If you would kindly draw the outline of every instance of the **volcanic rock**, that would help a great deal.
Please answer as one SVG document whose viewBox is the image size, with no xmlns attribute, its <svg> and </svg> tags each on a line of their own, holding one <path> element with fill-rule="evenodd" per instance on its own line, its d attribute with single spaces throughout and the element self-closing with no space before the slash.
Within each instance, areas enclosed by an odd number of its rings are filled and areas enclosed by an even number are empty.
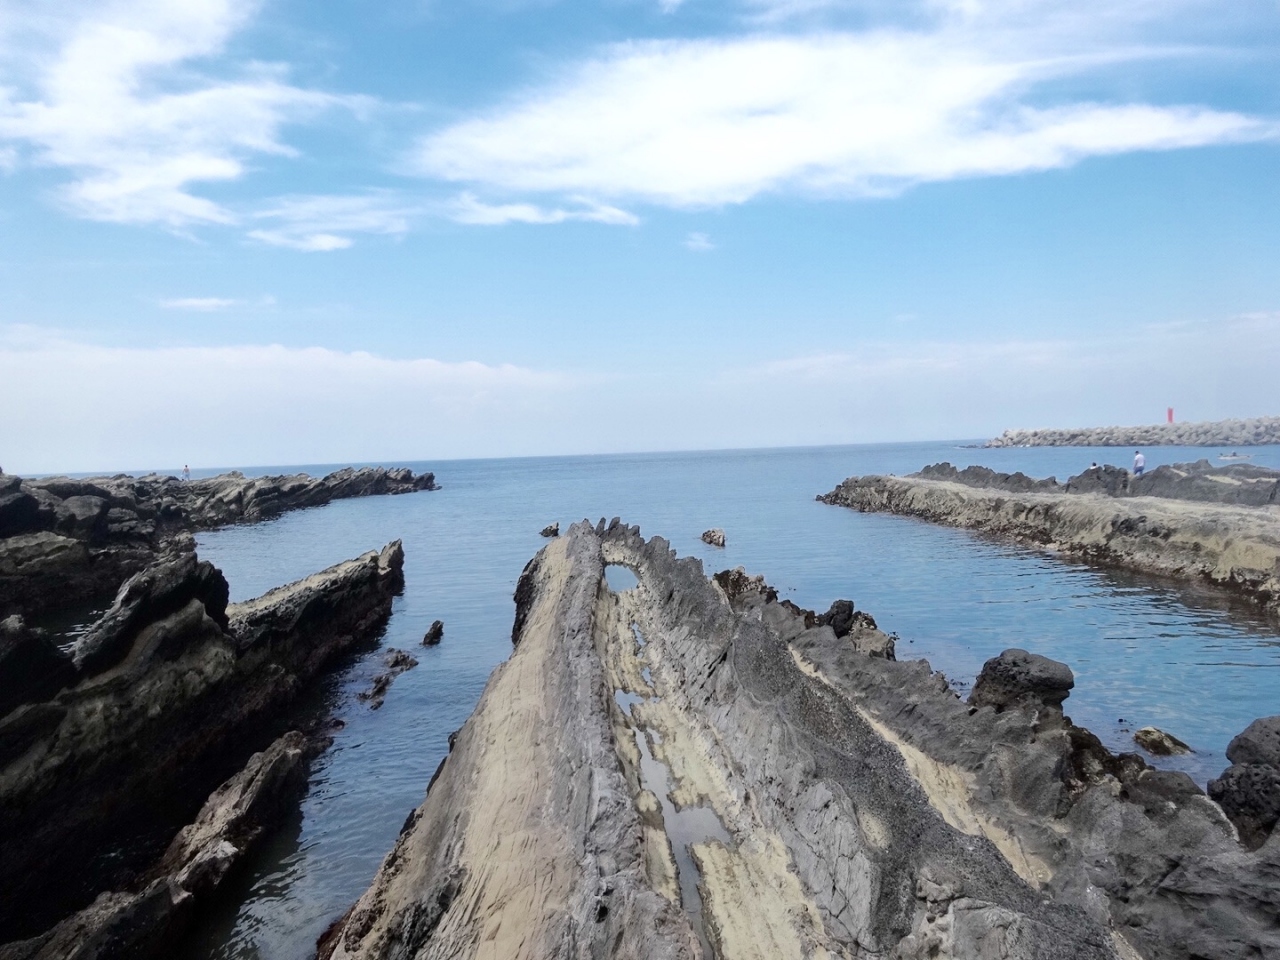
<svg viewBox="0 0 1280 960">
<path fill-rule="evenodd" d="M 726 539 L 724 530 L 719 528 L 714 528 L 706 531 L 701 534 L 701 540 L 709 545 L 722 548 L 725 547 Z"/>
<path fill-rule="evenodd" d="M 1234 738 L 1227 747 L 1226 754 L 1233 763 L 1242 764 L 1266 764 L 1280 769 L 1280 715 L 1256 719 L 1241 733 Z"/>
<path fill-rule="evenodd" d="M 444 634 L 444 625 L 442 621 L 437 619 L 432 622 L 425 634 L 422 641 L 422 646 L 434 646 L 440 643 Z"/>
<path fill-rule="evenodd" d="M 971 706 L 992 706 L 998 712 L 1017 705 L 1060 709 L 1074 685 L 1074 675 L 1067 665 L 1040 655 L 1014 648 L 1005 651 L 986 662 L 976 680 L 968 701 Z"/>
<path fill-rule="evenodd" d="M 544 527 L 540 533 L 541 536 L 547 538 L 553 538 L 559 536 L 559 523 L 558 521 Z"/>
</svg>

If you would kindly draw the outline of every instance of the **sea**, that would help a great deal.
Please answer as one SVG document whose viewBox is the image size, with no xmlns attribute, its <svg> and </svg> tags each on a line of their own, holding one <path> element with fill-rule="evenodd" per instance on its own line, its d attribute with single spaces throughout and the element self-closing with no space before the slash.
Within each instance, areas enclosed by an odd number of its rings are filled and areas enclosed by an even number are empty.
<svg viewBox="0 0 1280 960">
<path fill-rule="evenodd" d="M 1225 746 L 1256 717 L 1280 712 L 1280 627 L 1248 604 L 1210 589 L 1069 562 L 1056 555 L 918 521 L 824 505 L 814 499 L 853 474 L 905 474 L 940 461 L 1065 479 L 1097 462 L 1128 466 L 1133 452 L 1125 448 L 976 448 L 953 442 L 561 457 L 383 463 L 435 472 L 439 491 L 341 501 L 263 522 L 200 534 L 198 552 L 223 570 L 238 601 L 397 539 L 404 542 L 406 587 L 380 640 L 329 674 L 312 707 L 336 720 L 332 745 L 312 766 L 308 790 L 297 815 L 260 848 L 219 908 L 204 915 L 180 957 L 300 960 L 313 956 L 317 937 L 363 893 L 446 752 L 448 738 L 469 716 L 492 669 L 510 654 L 514 583 L 525 564 L 545 543 L 538 533 L 547 524 L 618 517 L 668 541 L 680 555 L 699 558 L 706 573 L 742 566 L 800 605 L 821 611 L 845 597 L 898 637 L 897 658 L 926 659 L 965 694 L 985 660 L 1013 646 L 1069 663 L 1077 679 L 1065 711 L 1116 751 L 1135 750 L 1132 733 L 1154 724 L 1192 745 L 1192 755 L 1151 760 L 1156 766 L 1185 771 L 1202 785 L 1226 767 Z M 359 699 L 391 647 L 410 650 L 419 665 L 396 678 L 380 710 Z M 1145 450 L 1148 466 L 1218 457 L 1225 449 L 1158 447 Z M 249 475 L 306 472 L 317 476 L 350 464 L 238 468 Z M 1248 448 L 1253 463 L 1280 468 L 1280 446 Z M 436 618 L 444 622 L 444 640 L 436 647 L 420 646 L 427 628 Z M 714 526 L 726 530 L 724 549 L 702 544 L 699 534 Z"/>
</svg>

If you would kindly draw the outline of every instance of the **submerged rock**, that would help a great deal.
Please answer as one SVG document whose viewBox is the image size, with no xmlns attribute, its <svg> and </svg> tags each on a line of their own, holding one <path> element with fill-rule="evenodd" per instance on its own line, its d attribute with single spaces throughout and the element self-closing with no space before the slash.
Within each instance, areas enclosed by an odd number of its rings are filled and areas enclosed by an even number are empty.
<svg viewBox="0 0 1280 960">
<path fill-rule="evenodd" d="M 371 710 L 378 710 L 383 704 L 387 693 L 393 680 L 402 673 L 417 666 L 419 662 L 406 651 L 392 648 L 388 650 L 384 658 L 384 664 L 388 670 L 375 676 L 369 689 L 356 695 L 358 699 L 368 702 Z"/>
<path fill-rule="evenodd" d="M 971 706 L 991 706 L 998 712 L 1014 706 L 1048 707 L 1060 709 L 1074 686 L 1074 675 L 1067 665 L 1040 655 L 1014 648 L 1005 651 L 986 662 L 976 680 L 968 701 Z"/>
<path fill-rule="evenodd" d="M 701 540 L 709 545 L 722 548 L 726 546 L 726 538 L 724 530 L 719 528 L 714 528 L 706 531 L 701 534 Z"/>
<path fill-rule="evenodd" d="M 1187 754 L 1191 752 L 1191 748 L 1187 744 L 1175 737 L 1155 727 L 1148 726 L 1140 729 L 1133 734 L 1133 738 L 1136 743 L 1150 754 L 1157 756 L 1165 756 Z"/>
</svg>

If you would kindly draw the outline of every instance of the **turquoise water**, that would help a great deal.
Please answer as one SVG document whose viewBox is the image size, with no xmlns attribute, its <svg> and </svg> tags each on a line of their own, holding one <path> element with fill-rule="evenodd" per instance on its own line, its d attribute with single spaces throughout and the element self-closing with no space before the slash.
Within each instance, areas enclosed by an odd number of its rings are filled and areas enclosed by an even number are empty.
<svg viewBox="0 0 1280 960">
<path fill-rule="evenodd" d="M 492 668 L 509 655 L 514 585 L 525 562 L 545 543 L 537 533 L 547 522 L 618 517 L 668 539 L 680 554 L 700 557 L 707 572 L 739 565 L 765 576 L 786 597 L 823 611 L 837 597 L 849 598 L 900 637 L 899 659 L 924 657 L 966 689 L 984 660 L 1014 645 L 1070 663 L 1078 679 L 1066 711 L 1116 749 L 1133 749 L 1131 731 L 1151 723 L 1191 743 L 1196 754 L 1160 764 L 1188 772 L 1202 783 L 1225 767 L 1224 745 L 1256 716 L 1275 713 L 1280 685 L 1280 630 L 1243 603 L 1169 583 L 1093 569 L 949 528 L 818 504 L 812 499 L 852 474 L 907 473 L 941 459 L 1064 479 L 1095 461 L 1127 464 L 1132 450 L 1087 448 L 971 449 L 938 443 L 775 450 L 409 463 L 436 472 L 441 491 L 344 501 L 264 523 L 201 534 L 199 552 L 224 570 L 239 600 L 400 537 L 406 546 L 406 584 L 382 644 L 411 649 L 421 665 L 395 679 L 382 710 L 372 711 L 355 697 L 380 667 L 381 653 L 369 653 L 332 680 L 324 696 L 345 725 L 316 765 L 300 815 L 256 858 L 225 910 L 207 917 L 186 957 L 300 959 L 313 955 L 315 938 L 363 892 L 447 749 L 447 736 L 466 720 Z M 1199 448 L 1149 448 L 1148 467 L 1226 452 Z M 432 619 L 445 621 L 444 641 L 433 649 L 417 645 Z M 723 526 L 729 542 L 723 551 L 700 543 L 701 531 Z M 1256 463 L 1280 468 L 1280 447 L 1251 448 Z M 324 472 L 342 465 L 245 469 L 245 473 Z"/>
</svg>

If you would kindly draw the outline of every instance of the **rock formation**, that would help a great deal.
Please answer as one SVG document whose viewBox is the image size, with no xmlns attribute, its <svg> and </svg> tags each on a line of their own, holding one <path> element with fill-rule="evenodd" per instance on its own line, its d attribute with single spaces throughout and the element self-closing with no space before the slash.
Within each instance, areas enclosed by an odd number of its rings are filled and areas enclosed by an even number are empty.
<svg viewBox="0 0 1280 960">
<path fill-rule="evenodd" d="M 1280 831 L 1276 829 L 1280 816 L 1280 715 L 1258 719 L 1231 741 L 1226 752 L 1232 764 L 1220 777 L 1208 784 L 1208 795 L 1219 802 L 1239 831 L 1242 841 L 1252 848 L 1260 846 Z"/>
<path fill-rule="evenodd" d="M 1137 730 L 1133 735 L 1134 742 L 1153 756 L 1168 756 L 1191 753 L 1191 749 L 1186 743 L 1166 732 L 1154 727 L 1148 726 Z"/>
<path fill-rule="evenodd" d="M 35 938 L 0 946 L 0 960 L 109 960 L 115 958 L 146 960 L 171 957 L 185 930 L 226 879 L 306 788 L 306 760 L 321 746 L 294 730 L 250 758 L 245 768 L 213 792 L 192 823 L 180 830 L 156 865 L 127 889 L 102 892 L 91 904 Z"/>
<path fill-rule="evenodd" d="M 1111 427 L 1071 429 L 1007 430 L 999 437 L 987 442 L 986 447 L 1037 446 L 1111 446 L 1134 447 L 1168 445 L 1229 447 L 1280 443 L 1280 417 L 1262 417 L 1249 419 L 1234 419 L 1212 422 L 1161 424 L 1131 427 Z"/>
<path fill-rule="evenodd" d="M 725 547 L 726 539 L 724 530 L 719 528 L 713 528 L 706 531 L 701 534 L 701 540 L 709 545 L 722 548 Z"/>
<path fill-rule="evenodd" d="M 984 683 L 1001 707 L 963 703 L 929 664 L 868 656 L 829 623 L 777 601 L 775 591 L 738 570 L 705 579 L 700 564 L 616 521 L 576 524 L 529 563 L 518 583 L 514 654 L 495 674 L 368 891 L 322 940 L 321 956 L 335 958 L 698 958 L 892 957 L 897 958 L 1238 958 L 1268 956 L 1280 949 L 1280 837 L 1246 851 L 1222 812 L 1184 775 L 1153 771 L 1136 755 L 1115 756 L 1061 713 L 1071 678 L 1066 666 L 1012 651 Z M 603 575 L 611 562 L 634 570 L 639 586 L 616 594 Z"/>
<path fill-rule="evenodd" d="M 1186 580 L 1213 583 L 1245 597 L 1280 616 L 1280 515 L 1273 508 L 1204 501 L 1190 496 L 1199 481 L 1230 490 L 1232 481 L 1198 480 L 1180 489 L 1189 496 L 1113 496 L 1076 493 L 1068 489 L 1081 478 L 1072 478 L 1066 488 L 1039 486 L 1026 491 L 1023 479 L 1006 484 L 999 475 L 982 474 L 989 485 L 975 486 L 973 468 L 947 476 L 943 464 L 911 477 L 876 476 L 852 477 L 818 500 L 867 512 L 888 512 L 941 524 L 972 529 L 1034 545 L 1046 546 L 1083 560 Z M 1273 490 L 1274 478 L 1260 481 Z"/>
<path fill-rule="evenodd" d="M 123 475 L 85 479 L 59 477 L 30 480 L 0 474 L 0 620 L 16 612 L 30 617 L 48 609 L 110 599 L 123 580 L 150 564 L 159 554 L 177 547 L 191 549 L 185 534 L 232 523 L 259 521 L 293 509 L 320 505 L 342 498 L 437 489 L 432 473 L 416 475 L 408 469 L 348 468 L 317 479 L 302 475 L 247 478 L 238 472 L 190 482 L 152 475 L 137 478 Z"/>
<path fill-rule="evenodd" d="M 422 642 L 422 646 L 434 646 L 439 644 L 443 638 L 444 632 L 444 625 L 442 621 L 437 619 L 433 621 L 424 635 Z"/>
<path fill-rule="evenodd" d="M 544 527 L 539 534 L 545 538 L 553 538 L 559 536 L 559 523 L 558 521 Z"/>
<path fill-rule="evenodd" d="M 383 662 L 386 670 L 375 675 L 370 688 L 357 694 L 358 699 L 369 703 L 370 709 L 380 709 L 394 679 L 402 673 L 417 666 L 419 662 L 406 651 L 392 648 L 386 652 Z"/>
<path fill-rule="evenodd" d="M 150 851 L 139 835 L 164 839 L 191 817 L 214 786 L 244 764 L 248 755 L 278 735 L 288 707 L 311 679 L 344 652 L 375 638 L 403 584 L 403 552 L 398 541 L 246 602 L 228 605 L 228 588 L 220 572 L 188 552 L 165 556 L 123 584 L 112 607 L 66 654 L 12 620 L 6 621 L 5 664 L 20 663 L 29 671 L 30 683 L 4 673 L 0 689 L 6 709 L 0 719 L 0 826 L 0 942 L 34 934 L 105 890 L 120 889 L 120 879 L 136 879 Z"/>
</svg>

